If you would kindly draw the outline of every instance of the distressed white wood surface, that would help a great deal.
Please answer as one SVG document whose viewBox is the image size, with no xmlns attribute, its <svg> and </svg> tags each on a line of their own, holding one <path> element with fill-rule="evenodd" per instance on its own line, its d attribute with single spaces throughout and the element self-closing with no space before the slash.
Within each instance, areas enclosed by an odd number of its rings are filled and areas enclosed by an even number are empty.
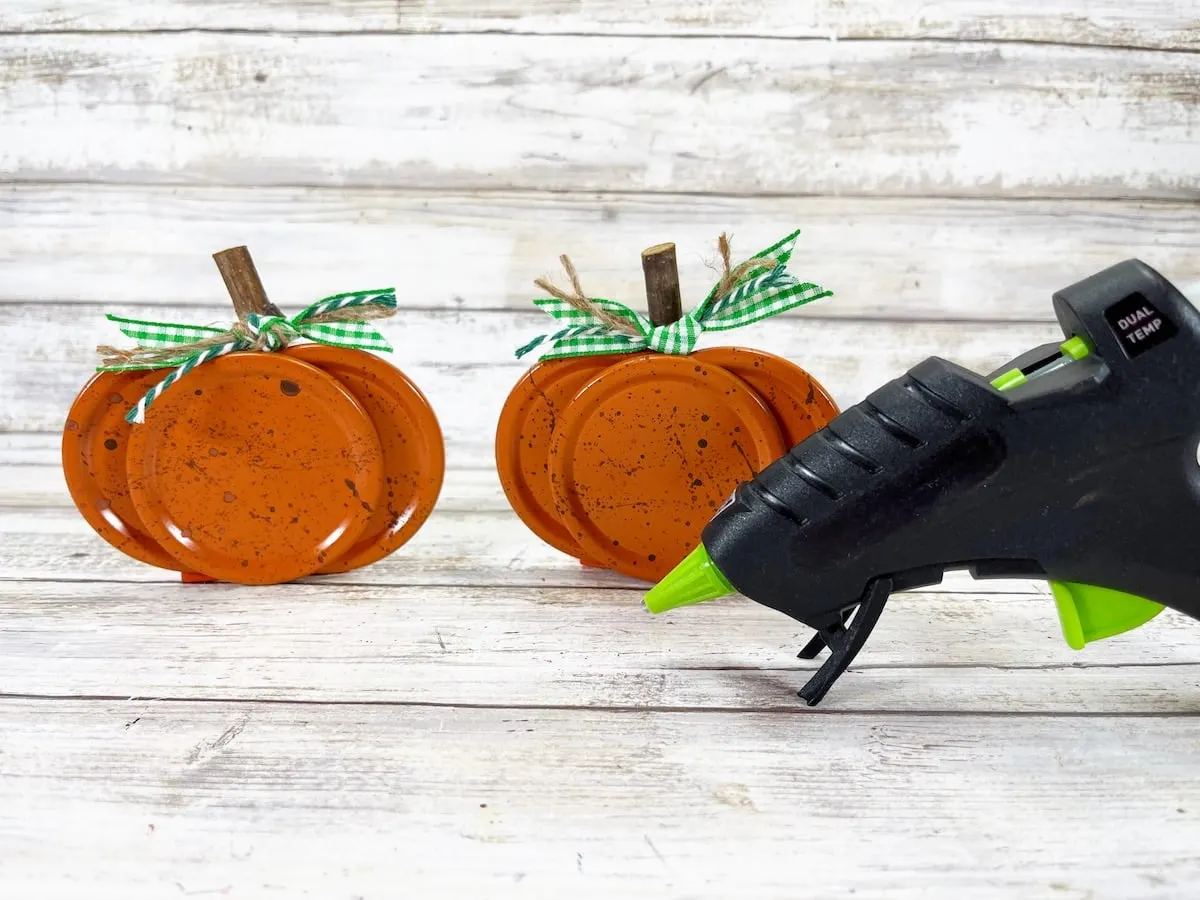
<svg viewBox="0 0 1200 900">
<path fill-rule="evenodd" d="M 106 889 L 132 899 L 174 896 L 469 897 L 625 897 L 820 898 L 852 896 L 905 900 L 935 896 L 1037 900 L 1186 898 L 1200 875 L 1194 847 L 1200 831 L 1195 778 L 1200 733 L 1195 718 L 1123 718 L 977 718 L 969 731 L 948 717 L 568 711 L 98 700 L 86 703 L 4 702 L 5 764 L 12 777 L 0 779 L 1 807 L 28 810 L 20 822 L 0 818 L 9 881 L 18 896 L 80 896 Z"/>
<path fill-rule="evenodd" d="M 756 39 L 446 35 L 295 36 L 187 33 L 0 36 L 0 106 L 6 110 L 0 169 L 14 180 L 407 187 L 429 190 L 503 189 L 923 196 L 987 196 L 1200 199 L 1196 147 L 1198 73 L 1194 54 L 1012 43 L 844 42 Z"/>
<path fill-rule="evenodd" d="M 623 34 L 812 37 L 847 39 L 888 39 L 907 38 L 1028 41 L 1152 48 L 1195 48 L 1200 45 L 1200 17 L 1192 0 L 1090 0 L 1085 4 L 1063 0 L 1016 0 L 1001 4 L 988 0 L 862 0 L 850 4 L 841 0 L 677 0 L 634 4 L 620 0 L 330 0 L 321 3 L 272 0 L 129 0 L 120 4 L 104 0 L 7 0 L 0 9 L 0 31 L 89 31 L 186 29 L 309 32 L 352 32 L 373 31 L 403 33 L 490 32 L 545 34 Z"/>
<path fill-rule="evenodd" d="M 0 185 L 0 303 L 195 304 L 209 306 L 226 302 L 211 254 L 237 242 L 248 242 L 270 293 L 287 309 L 351 287 L 397 284 L 401 306 L 465 310 L 532 309 L 536 278 L 548 275 L 563 284 L 559 256 L 566 252 L 578 267 L 586 290 L 645 309 L 640 250 L 668 239 L 676 243 L 685 303 L 697 303 L 715 282 L 716 238 L 724 230 L 731 234 L 735 258 L 744 258 L 800 227 L 792 271 L 831 288 L 837 295 L 805 310 L 829 318 L 1052 321 L 1051 292 L 1123 258 L 1139 257 L 1177 283 L 1200 282 L 1200 203 L 1144 203 L 1101 201 L 1025 201 L 802 197 L 735 197 L 648 195 L 550 195 L 536 192 L 484 194 L 355 189 L 149 187 L 100 185 Z"/>
<path fill-rule="evenodd" d="M 6 623 L 0 642 L 7 668 L 5 693 L 38 696 L 94 696 L 346 702 L 361 701 L 526 708 L 569 707 L 770 709 L 783 712 L 805 710 L 795 694 L 819 663 L 795 659 L 810 633 L 779 614 L 738 598 L 673 615 L 652 616 L 641 607 L 641 591 L 551 587 L 379 586 L 307 583 L 281 592 L 232 586 L 162 585 L 151 599 L 138 584 L 51 585 L 30 596 L 26 585 L 0 581 L 0 609 Z M 1079 653 L 1066 647 L 1048 594 L 970 595 L 928 591 L 896 595 L 852 671 L 817 711 L 904 710 L 927 713 L 1200 713 L 1200 662 L 1196 658 L 1197 625 L 1176 613 L 1165 614 L 1151 627 Z"/>
<path fill-rule="evenodd" d="M 813 665 L 794 656 L 809 634 L 788 619 L 742 599 L 650 616 L 640 606 L 645 584 L 581 566 L 533 538 L 505 503 L 492 463 L 492 432 L 503 398 L 525 368 L 511 351 L 550 322 L 529 306 L 536 276 L 560 277 L 557 254 L 569 253 L 591 291 L 641 305 L 640 249 L 666 239 L 678 243 L 686 303 L 708 291 L 719 232 L 745 254 L 801 227 L 793 270 L 833 288 L 837 296 L 732 336 L 806 366 L 844 406 L 931 354 L 986 372 L 1027 347 L 1059 338 L 1050 293 L 1115 261 L 1136 255 L 1200 296 L 1200 13 L 1193 0 L 757 2 L 572 0 L 82 0 L 6 0 L 0 8 L 0 897 L 170 896 L 791 898 L 1193 900 L 1200 884 L 1197 716 L 1200 712 L 1200 631 L 1176 613 L 1076 654 L 1066 647 L 1044 582 L 974 582 L 962 575 L 894 599 L 857 662 L 814 711 L 794 697 Z M 113 332 L 104 312 L 208 323 L 229 316 L 211 253 L 248 243 L 273 298 L 290 311 L 333 291 L 395 284 L 402 312 L 386 326 L 398 363 L 431 397 L 447 436 L 447 478 L 438 508 L 408 546 L 369 569 L 277 589 L 192 584 L 122 557 L 88 529 L 67 496 L 57 453 L 65 411 Z"/>
</svg>

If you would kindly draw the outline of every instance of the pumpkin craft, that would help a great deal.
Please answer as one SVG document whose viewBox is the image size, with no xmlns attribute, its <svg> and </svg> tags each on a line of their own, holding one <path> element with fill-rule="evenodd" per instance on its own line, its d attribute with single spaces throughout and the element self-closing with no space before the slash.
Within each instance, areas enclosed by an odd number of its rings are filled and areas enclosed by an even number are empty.
<svg viewBox="0 0 1200 900">
<path fill-rule="evenodd" d="M 99 347 L 107 363 L 78 396 L 64 429 L 63 462 L 74 502 L 95 530 L 112 545 L 140 561 L 179 571 L 185 584 L 224 581 L 247 584 L 278 584 L 311 575 L 347 571 L 382 559 L 407 542 L 426 520 L 439 494 L 444 473 L 444 449 L 438 421 L 424 396 L 400 371 L 367 351 L 390 348 L 366 320 L 392 314 L 395 296 L 389 289 L 326 297 L 289 321 L 267 298 L 245 246 L 213 255 L 239 317 L 231 330 L 111 318 L 144 344 L 131 352 Z M 94 464 L 100 439 L 109 451 L 103 469 Z M 111 395 L 102 413 L 93 412 L 102 391 Z M 288 346 L 297 337 L 310 338 L 315 344 Z"/>
<path fill-rule="evenodd" d="M 741 347 L 694 348 L 701 332 L 737 327 L 830 294 L 826 289 L 796 280 L 785 270 L 798 231 L 738 267 L 730 266 L 728 239 L 719 240 L 725 274 L 696 312 L 683 316 L 674 246 L 666 243 L 643 251 L 649 319 L 613 301 L 585 297 L 569 258 L 561 257 L 573 289 L 567 293 L 542 279 L 535 282 L 552 296 L 534 302 L 566 326 L 517 350 L 519 358 L 541 344 L 551 347 L 511 391 L 501 413 L 496 432 L 496 462 L 500 481 L 516 514 L 538 538 L 586 564 L 647 581 L 661 580 L 693 547 L 699 530 L 734 489 L 837 415 L 837 406 L 819 382 L 793 362 L 762 351 Z"/>
</svg>

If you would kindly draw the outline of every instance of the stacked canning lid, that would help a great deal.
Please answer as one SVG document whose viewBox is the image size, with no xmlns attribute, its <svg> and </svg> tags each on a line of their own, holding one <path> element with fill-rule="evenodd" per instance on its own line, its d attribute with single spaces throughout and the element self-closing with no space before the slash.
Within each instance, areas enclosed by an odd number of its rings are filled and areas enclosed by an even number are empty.
<svg viewBox="0 0 1200 900">
<path fill-rule="evenodd" d="M 409 541 L 426 520 L 440 493 L 444 471 L 444 446 L 439 424 L 426 398 L 400 370 L 366 350 L 303 343 L 276 352 L 236 351 L 196 366 L 145 409 L 144 422 L 130 423 L 126 414 L 171 372 L 167 369 L 99 372 L 85 385 L 71 406 L 63 432 L 62 459 L 68 488 L 81 515 L 102 538 L 123 553 L 146 564 L 182 573 L 185 580 L 214 580 L 248 584 L 279 584 L 312 575 L 346 572 L 379 561 Z M 248 254 L 241 246 L 214 256 L 241 316 L 247 309 L 279 314 L 269 305 Z"/>
</svg>

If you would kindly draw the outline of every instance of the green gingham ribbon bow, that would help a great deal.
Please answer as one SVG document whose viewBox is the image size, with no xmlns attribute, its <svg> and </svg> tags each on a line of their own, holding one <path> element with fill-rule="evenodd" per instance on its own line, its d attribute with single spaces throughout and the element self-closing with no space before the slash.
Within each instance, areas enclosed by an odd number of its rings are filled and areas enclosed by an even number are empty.
<svg viewBox="0 0 1200 900">
<path fill-rule="evenodd" d="M 699 306 L 672 324 L 655 326 L 645 316 L 618 302 L 601 298 L 588 298 L 587 303 L 627 324 L 628 333 L 602 321 L 594 314 L 559 298 L 537 298 L 534 304 L 557 320 L 567 323 L 567 327 L 553 333 L 539 336 L 515 352 L 518 359 L 546 343 L 551 348 L 540 356 L 541 360 L 639 351 L 646 349 L 666 354 L 685 355 L 693 351 L 702 333 L 729 330 L 745 326 L 832 294 L 816 284 L 800 281 L 785 269 L 801 231 L 797 230 L 753 257 L 753 261 L 733 284 L 721 292 L 722 283 L 718 282 Z"/>
<path fill-rule="evenodd" d="M 105 318 L 117 323 L 120 331 L 140 344 L 136 351 L 117 351 L 101 348 L 113 360 L 96 371 L 123 371 L 175 367 L 171 373 L 144 395 L 125 417 L 130 423 L 143 424 L 148 407 L 168 389 L 196 367 L 224 355 L 250 349 L 273 351 L 284 349 L 294 338 L 306 338 L 329 346 L 388 352 L 393 349 L 380 332 L 367 322 L 353 319 L 352 309 L 371 309 L 373 315 L 380 315 L 380 310 L 394 310 L 396 306 L 394 288 L 380 290 L 350 292 L 327 297 L 314 303 L 292 318 L 252 313 L 230 328 L 139 320 L 108 314 Z"/>
</svg>

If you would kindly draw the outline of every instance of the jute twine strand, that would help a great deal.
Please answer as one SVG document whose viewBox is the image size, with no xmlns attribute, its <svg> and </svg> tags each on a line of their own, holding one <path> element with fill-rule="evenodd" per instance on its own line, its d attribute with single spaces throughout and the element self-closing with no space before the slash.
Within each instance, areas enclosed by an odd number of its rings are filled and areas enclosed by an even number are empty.
<svg viewBox="0 0 1200 900">
<path fill-rule="evenodd" d="M 560 260 L 570 280 L 573 293 L 569 293 L 557 287 L 547 279 L 536 279 L 535 284 L 554 297 L 565 302 L 574 308 L 593 317 L 615 331 L 632 335 L 640 334 L 636 325 L 629 321 L 613 314 L 591 300 L 584 293 L 576 269 L 567 255 L 562 254 Z"/>
<path fill-rule="evenodd" d="M 751 258 L 739 264 L 736 268 L 732 267 L 732 257 L 730 241 L 726 233 L 722 233 L 718 240 L 718 248 L 722 259 L 723 273 L 713 294 L 714 299 L 718 300 L 724 297 L 751 271 L 759 267 L 774 268 L 781 264 L 776 261 L 765 258 Z"/>
</svg>

